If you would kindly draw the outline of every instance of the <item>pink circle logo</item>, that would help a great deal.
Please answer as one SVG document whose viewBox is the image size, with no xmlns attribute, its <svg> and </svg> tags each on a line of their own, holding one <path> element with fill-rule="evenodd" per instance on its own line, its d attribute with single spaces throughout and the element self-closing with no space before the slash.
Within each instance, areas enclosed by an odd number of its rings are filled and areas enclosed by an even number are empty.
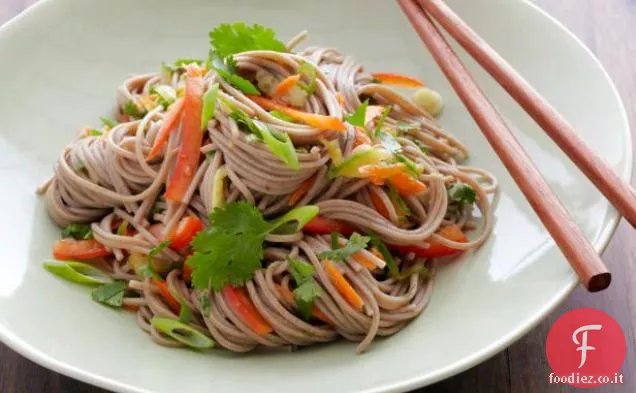
<svg viewBox="0 0 636 393">
<path fill-rule="evenodd" d="M 553 372 L 550 376 L 550 383 L 566 383 L 575 387 L 588 388 L 600 386 L 605 384 L 622 383 L 622 377 L 618 373 L 623 364 L 626 354 L 626 340 L 620 325 L 609 315 L 599 310 L 590 308 L 583 308 L 570 311 L 558 319 L 551 329 L 547 337 L 546 350 L 547 358 Z"/>
</svg>

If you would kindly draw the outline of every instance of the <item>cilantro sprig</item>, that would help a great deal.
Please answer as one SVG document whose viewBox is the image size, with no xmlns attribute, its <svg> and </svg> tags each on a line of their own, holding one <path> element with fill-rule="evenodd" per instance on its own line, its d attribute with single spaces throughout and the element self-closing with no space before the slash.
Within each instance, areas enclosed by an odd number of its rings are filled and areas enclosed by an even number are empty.
<svg viewBox="0 0 636 393">
<path fill-rule="evenodd" d="M 347 242 L 344 247 L 322 252 L 319 256 L 322 259 L 328 259 L 334 261 L 342 261 L 359 251 L 366 248 L 371 238 L 366 236 L 363 236 L 357 233 L 353 233 Z"/>
<path fill-rule="evenodd" d="M 210 41 L 213 48 L 210 53 L 210 60 L 212 67 L 223 80 L 247 94 L 260 95 L 259 90 L 248 80 L 238 75 L 235 62 L 233 55 L 252 50 L 268 50 L 281 52 L 285 52 L 286 48 L 285 44 L 278 40 L 273 29 L 256 24 L 249 26 L 242 22 L 238 22 L 230 24 L 222 24 L 218 26 L 209 33 Z"/>
<path fill-rule="evenodd" d="M 238 22 L 230 24 L 226 23 L 218 26 L 209 33 L 210 40 L 215 52 L 221 59 L 242 52 L 254 50 L 268 50 L 280 52 L 286 52 L 286 45 L 278 39 L 274 30 L 257 24 L 249 26 L 243 22 Z"/>
<path fill-rule="evenodd" d="M 241 286 L 251 279 L 255 271 L 262 267 L 261 261 L 263 257 L 263 244 L 267 235 L 292 222 L 297 222 L 297 230 L 318 214 L 318 208 L 314 206 L 306 206 L 290 211 L 282 217 L 272 222 L 267 222 L 257 208 L 244 202 L 228 204 L 221 208 L 216 208 L 209 217 L 211 228 L 200 232 L 192 243 L 194 254 L 185 262 L 193 268 L 192 281 L 193 286 L 200 290 L 212 289 L 216 291 L 220 290 L 226 285 Z"/>
<path fill-rule="evenodd" d="M 128 284 L 124 281 L 115 281 L 115 282 L 103 285 L 95 289 L 91 292 L 91 296 L 94 301 L 113 307 L 118 308 L 122 307 L 125 292 L 128 286 Z"/>
<path fill-rule="evenodd" d="M 471 205 L 475 202 L 476 198 L 476 191 L 471 187 L 467 184 L 462 182 L 457 182 L 450 186 L 447 191 L 448 192 L 448 196 L 451 202 L 457 203 L 460 205 Z"/>
<path fill-rule="evenodd" d="M 290 272 L 296 283 L 296 287 L 293 291 L 295 301 L 298 308 L 303 317 L 307 319 L 311 316 L 311 309 L 315 300 L 322 295 L 322 291 L 319 285 L 313 279 L 313 275 L 315 272 L 315 268 L 310 264 L 301 260 L 288 258 L 288 261 Z"/>
<path fill-rule="evenodd" d="M 63 238 L 73 238 L 79 240 L 86 240 L 94 238 L 92 232 L 90 225 L 86 224 L 70 224 L 66 227 L 65 227 L 61 234 Z"/>
</svg>

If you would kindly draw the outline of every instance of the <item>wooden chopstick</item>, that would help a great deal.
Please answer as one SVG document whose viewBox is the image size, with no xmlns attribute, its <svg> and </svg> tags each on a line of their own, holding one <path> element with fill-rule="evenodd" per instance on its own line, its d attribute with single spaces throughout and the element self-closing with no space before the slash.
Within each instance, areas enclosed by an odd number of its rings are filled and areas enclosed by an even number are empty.
<svg viewBox="0 0 636 393">
<path fill-rule="evenodd" d="M 420 0 L 419 5 L 433 18 L 510 94 L 568 156 L 629 222 L 632 226 L 636 228 L 636 194 L 627 182 L 623 180 L 587 145 L 563 116 L 559 113 L 507 62 L 441 0 Z"/>
<path fill-rule="evenodd" d="M 397 0 L 414 28 L 431 53 L 433 57 L 499 157 L 565 256 L 583 284 L 591 292 L 599 291 L 608 287 L 611 281 L 611 275 L 599 256 L 534 165 L 530 158 L 510 131 L 502 118 L 482 92 L 455 53 L 423 10 L 414 0 Z"/>
</svg>

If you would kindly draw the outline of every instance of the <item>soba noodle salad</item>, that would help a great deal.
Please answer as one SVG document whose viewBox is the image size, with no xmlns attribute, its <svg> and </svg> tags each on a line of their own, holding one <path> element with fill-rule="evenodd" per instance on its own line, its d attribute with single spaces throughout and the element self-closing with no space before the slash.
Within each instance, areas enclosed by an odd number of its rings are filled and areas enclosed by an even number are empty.
<svg viewBox="0 0 636 393">
<path fill-rule="evenodd" d="M 344 338 L 359 343 L 358 352 L 365 351 L 376 336 L 389 336 L 401 330 L 424 310 L 430 298 L 436 267 L 480 246 L 490 234 L 492 219 L 489 199 L 496 190 L 496 179 L 485 170 L 460 164 L 468 158 L 468 148 L 437 124 L 435 118 L 442 110 L 441 96 L 414 77 L 387 72 L 370 73 L 352 57 L 330 47 L 311 47 L 294 51 L 307 33 L 301 33 L 285 45 L 271 28 L 237 23 L 219 25 L 210 32 L 211 51 L 205 59 L 182 59 L 163 64 L 158 72 L 131 76 L 118 87 L 116 116 L 101 118 L 102 127 L 84 127 L 55 162 L 53 177 L 39 189 L 55 222 L 64 229 L 44 267 L 62 278 L 92 287 L 91 298 L 107 306 L 134 312 L 138 325 L 162 346 L 204 349 L 214 346 L 241 353 L 261 347 L 292 348 Z"/>
</svg>

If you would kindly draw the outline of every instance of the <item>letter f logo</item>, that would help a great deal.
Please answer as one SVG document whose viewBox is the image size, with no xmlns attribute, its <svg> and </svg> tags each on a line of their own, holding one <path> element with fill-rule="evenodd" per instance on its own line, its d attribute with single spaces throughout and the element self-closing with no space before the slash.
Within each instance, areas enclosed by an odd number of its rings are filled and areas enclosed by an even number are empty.
<svg viewBox="0 0 636 393">
<path fill-rule="evenodd" d="M 597 348 L 587 345 L 588 341 L 588 330 L 601 330 L 602 325 L 585 325 L 575 330 L 572 336 L 572 339 L 575 344 L 580 345 L 576 350 L 581 352 L 581 360 L 580 364 L 578 368 L 580 369 L 585 364 L 586 360 L 586 355 L 588 350 L 594 350 Z M 582 339 L 580 343 L 577 337 L 578 334 L 582 332 Z"/>
</svg>

